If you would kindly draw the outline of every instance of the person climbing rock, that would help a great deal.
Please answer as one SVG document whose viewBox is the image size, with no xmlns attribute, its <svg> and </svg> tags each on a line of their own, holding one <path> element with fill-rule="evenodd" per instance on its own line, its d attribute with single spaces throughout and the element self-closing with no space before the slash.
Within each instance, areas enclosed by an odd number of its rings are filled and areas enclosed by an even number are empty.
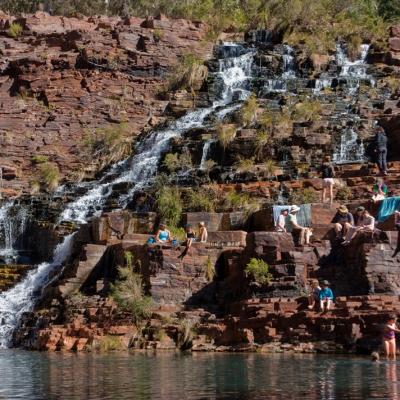
<svg viewBox="0 0 400 400">
<path fill-rule="evenodd" d="M 373 193 L 372 200 L 375 202 L 382 200 L 384 200 L 387 196 L 388 192 L 388 188 L 383 179 L 384 178 L 377 178 L 375 183 L 373 187 Z"/>
<path fill-rule="evenodd" d="M 332 291 L 329 287 L 329 282 L 325 280 L 324 280 L 321 285 L 322 287 L 319 293 L 320 307 L 320 309 L 323 313 L 329 311 L 332 305 L 334 297 Z"/>
<path fill-rule="evenodd" d="M 376 132 L 374 140 L 376 157 L 376 162 L 381 174 L 387 175 L 387 148 L 388 140 L 384 129 L 380 126 L 376 128 Z"/>
<path fill-rule="evenodd" d="M 356 223 L 354 227 L 349 228 L 344 241 L 342 245 L 346 246 L 350 244 L 351 240 L 360 232 L 373 232 L 375 228 L 375 218 L 362 206 L 358 206 L 356 213 Z"/>
<path fill-rule="evenodd" d="M 332 165 L 330 156 L 326 156 L 323 163 L 320 168 L 322 181 L 322 189 L 323 187 L 322 196 L 322 203 L 325 203 L 327 190 L 329 193 L 329 201 L 331 205 L 333 202 L 333 195 L 334 179 L 335 173 L 333 165 Z"/>
<path fill-rule="evenodd" d="M 337 238 L 340 238 L 346 235 L 348 230 L 354 226 L 354 220 L 353 216 L 345 205 L 340 205 L 337 210 L 337 212 L 332 221 L 336 235 Z"/>
<path fill-rule="evenodd" d="M 278 232 L 287 232 L 286 227 L 286 219 L 289 213 L 289 210 L 287 209 L 282 209 L 279 215 L 276 225 L 275 230 Z"/>
<path fill-rule="evenodd" d="M 293 234 L 295 235 L 298 234 L 299 238 L 298 242 L 300 246 L 301 245 L 306 244 L 307 246 L 310 242 L 310 238 L 312 235 L 312 229 L 299 225 L 297 219 L 297 213 L 301 210 L 299 209 L 301 208 L 296 205 L 294 205 L 290 208 L 290 212 L 288 218 L 288 222 Z"/>
</svg>

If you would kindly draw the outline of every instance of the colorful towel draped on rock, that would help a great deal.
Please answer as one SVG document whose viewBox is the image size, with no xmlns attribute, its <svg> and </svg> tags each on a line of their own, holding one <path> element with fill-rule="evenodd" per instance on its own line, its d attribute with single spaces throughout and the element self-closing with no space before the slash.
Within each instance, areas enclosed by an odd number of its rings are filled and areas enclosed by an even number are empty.
<svg viewBox="0 0 400 400">
<path fill-rule="evenodd" d="M 298 224 L 302 226 L 309 227 L 311 226 L 311 204 L 303 204 L 299 206 L 300 208 L 299 212 L 297 214 L 297 220 Z M 281 211 L 286 209 L 289 210 L 293 206 L 289 205 L 274 205 L 273 208 L 273 213 L 274 225 L 276 226 Z"/>
<path fill-rule="evenodd" d="M 396 210 L 400 210 L 400 196 L 396 196 L 398 197 L 390 197 L 383 200 L 382 201 L 378 214 L 377 218 L 378 222 L 382 222 L 384 221 L 392 215 Z"/>
</svg>

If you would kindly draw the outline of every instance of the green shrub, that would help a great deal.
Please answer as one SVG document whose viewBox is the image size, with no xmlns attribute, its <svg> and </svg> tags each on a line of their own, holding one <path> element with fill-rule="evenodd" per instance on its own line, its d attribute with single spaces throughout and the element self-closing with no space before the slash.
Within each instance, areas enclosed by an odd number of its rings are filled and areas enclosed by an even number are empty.
<svg viewBox="0 0 400 400">
<path fill-rule="evenodd" d="M 163 92 L 175 91 L 185 89 L 193 92 L 200 89 L 208 74 L 208 70 L 203 61 L 193 54 L 186 54 L 181 57 L 178 63 L 167 76 L 167 82 Z"/>
<path fill-rule="evenodd" d="M 215 200 L 214 196 L 212 192 L 203 188 L 192 188 L 186 191 L 186 203 L 185 205 L 188 211 L 193 212 L 214 212 L 215 210 L 214 206 Z"/>
<path fill-rule="evenodd" d="M 262 164 L 263 168 L 264 169 L 267 176 L 267 177 L 271 177 L 275 176 L 277 168 L 277 167 L 274 161 L 270 159 L 268 160 L 267 160 Z"/>
<path fill-rule="evenodd" d="M 258 155 L 261 156 L 265 147 L 270 143 L 271 137 L 271 133 L 266 130 L 260 130 L 256 133 L 255 144 L 255 150 Z"/>
<path fill-rule="evenodd" d="M 156 42 L 160 41 L 164 36 L 164 32 L 160 29 L 155 29 L 153 32 L 153 36 Z"/>
<path fill-rule="evenodd" d="M 52 163 L 46 162 L 39 164 L 40 179 L 48 189 L 53 190 L 55 190 L 58 186 L 60 178 L 60 175 L 58 166 Z"/>
<path fill-rule="evenodd" d="M 262 285 L 266 284 L 270 282 L 272 278 L 272 276 L 269 271 L 269 265 L 261 259 L 251 258 L 250 262 L 246 265 L 245 272 L 246 277 L 249 277 L 259 284 Z"/>
<path fill-rule="evenodd" d="M 181 227 L 171 226 L 169 227 L 168 227 L 171 233 L 171 236 L 175 239 L 181 242 L 183 242 L 186 238 L 186 234 L 185 229 Z"/>
<path fill-rule="evenodd" d="M 119 336 L 107 335 L 100 339 L 99 348 L 100 352 L 107 352 L 112 351 L 121 350 L 122 346 Z"/>
<path fill-rule="evenodd" d="M 234 167 L 236 168 L 237 173 L 251 172 L 255 170 L 255 162 L 254 158 L 251 158 L 247 159 L 239 157 L 239 160 L 235 163 Z"/>
<path fill-rule="evenodd" d="M 258 107 L 258 103 L 257 98 L 254 94 L 250 96 L 249 96 L 243 104 L 240 110 L 240 117 L 241 121 L 244 126 L 249 126 L 253 124 L 255 120 L 256 114 Z"/>
<path fill-rule="evenodd" d="M 299 122 L 305 122 L 320 120 L 322 108 L 321 105 L 318 101 L 314 100 L 304 100 L 294 105 L 294 111 L 293 115 L 295 120 Z"/>
<path fill-rule="evenodd" d="M 195 335 L 194 323 L 191 321 L 187 319 L 183 319 L 179 321 L 177 340 L 178 347 L 183 350 L 190 348 L 194 337 Z"/>
<path fill-rule="evenodd" d="M 342 185 L 341 187 L 340 185 L 336 192 L 335 199 L 341 201 L 347 201 L 353 198 L 353 194 L 351 188 L 346 185 Z"/>
<path fill-rule="evenodd" d="M 177 226 L 181 219 L 182 209 L 183 209 L 182 205 L 181 194 L 179 188 L 171 186 L 163 186 L 157 190 L 156 195 L 156 206 L 159 214 L 162 221 L 170 226 Z"/>
<path fill-rule="evenodd" d="M 133 322 L 137 324 L 144 319 L 148 319 L 151 315 L 151 311 L 152 301 L 151 297 L 145 296 L 142 284 L 142 279 L 140 275 L 132 271 L 132 269 L 128 267 L 119 267 L 118 270 L 119 274 L 119 278 L 111 288 L 111 295 L 114 300 L 120 309 L 131 314 Z"/>
<path fill-rule="evenodd" d="M 218 140 L 221 145 L 225 150 L 234 139 L 235 139 L 236 135 L 236 128 L 233 126 L 220 124 L 217 128 L 217 134 Z"/>
<path fill-rule="evenodd" d="M 39 164 L 43 163 L 48 162 L 49 158 L 48 156 L 40 155 L 35 155 L 37 156 L 33 156 L 31 159 L 34 164 Z"/>
<path fill-rule="evenodd" d="M 8 36 L 13 38 L 17 38 L 21 35 L 23 31 L 23 27 L 18 23 L 13 22 L 10 26 L 8 30 L 7 29 L 7 34 Z"/>
<path fill-rule="evenodd" d="M 295 204 L 305 204 L 314 203 L 318 201 L 318 196 L 316 192 L 312 189 L 310 188 L 306 188 L 304 189 L 299 189 L 292 192 L 289 198 L 290 203 Z"/>
<path fill-rule="evenodd" d="M 210 256 L 209 256 L 205 265 L 205 275 L 208 282 L 212 282 L 215 276 L 215 268 Z"/>
<path fill-rule="evenodd" d="M 89 161 L 95 160 L 99 162 L 101 168 L 111 163 L 119 161 L 130 153 L 131 149 L 131 141 L 126 139 L 130 130 L 128 125 L 124 123 L 119 124 L 113 124 L 93 130 L 86 130 L 86 134 L 84 138 L 84 144 L 86 151 L 86 156 Z"/>
<path fill-rule="evenodd" d="M 183 170 L 190 169 L 192 166 L 192 162 L 191 157 L 189 153 L 186 152 L 181 154 L 174 153 L 170 153 L 166 154 L 166 155 L 163 162 L 163 166 L 168 169 L 169 172 L 175 172 L 178 170 Z"/>
</svg>

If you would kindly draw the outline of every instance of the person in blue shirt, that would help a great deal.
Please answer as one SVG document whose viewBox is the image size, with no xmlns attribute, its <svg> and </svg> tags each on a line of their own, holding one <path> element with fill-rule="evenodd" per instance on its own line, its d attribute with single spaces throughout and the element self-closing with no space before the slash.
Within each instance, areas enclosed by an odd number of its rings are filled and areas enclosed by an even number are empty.
<svg viewBox="0 0 400 400">
<path fill-rule="evenodd" d="M 332 291 L 329 287 L 329 282 L 325 280 L 325 281 L 322 282 L 321 287 L 322 287 L 319 293 L 320 307 L 321 311 L 324 312 L 329 311 L 332 305 L 334 297 Z"/>
</svg>

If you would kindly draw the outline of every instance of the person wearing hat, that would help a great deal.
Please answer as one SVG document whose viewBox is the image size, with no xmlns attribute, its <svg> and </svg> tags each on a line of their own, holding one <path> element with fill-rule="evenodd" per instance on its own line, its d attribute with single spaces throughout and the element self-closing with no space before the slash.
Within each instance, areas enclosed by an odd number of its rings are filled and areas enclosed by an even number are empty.
<svg viewBox="0 0 400 400">
<path fill-rule="evenodd" d="M 321 285 L 321 289 L 319 293 L 320 307 L 321 311 L 324 312 L 329 311 L 332 305 L 334 297 L 332 291 L 329 287 L 329 282 L 325 280 L 324 280 Z"/>
<path fill-rule="evenodd" d="M 337 210 L 337 212 L 334 217 L 332 221 L 334 225 L 334 229 L 337 237 L 345 236 L 347 232 L 350 228 L 354 226 L 354 220 L 353 216 L 345 205 L 340 205 Z"/>
<path fill-rule="evenodd" d="M 356 222 L 355 226 L 350 228 L 347 233 L 344 241 L 341 245 L 349 245 L 352 239 L 360 232 L 373 232 L 375 228 L 375 219 L 363 206 L 359 206 L 356 211 Z"/>
<path fill-rule="evenodd" d="M 310 237 L 312 236 L 312 231 L 310 228 L 304 227 L 298 224 L 297 219 L 297 213 L 301 210 L 299 209 L 301 208 L 296 205 L 294 205 L 290 208 L 290 212 L 288 218 L 288 223 L 292 231 L 292 235 L 294 233 L 299 235 L 299 244 L 301 245 L 305 244 L 308 245 L 310 241 Z"/>
</svg>

